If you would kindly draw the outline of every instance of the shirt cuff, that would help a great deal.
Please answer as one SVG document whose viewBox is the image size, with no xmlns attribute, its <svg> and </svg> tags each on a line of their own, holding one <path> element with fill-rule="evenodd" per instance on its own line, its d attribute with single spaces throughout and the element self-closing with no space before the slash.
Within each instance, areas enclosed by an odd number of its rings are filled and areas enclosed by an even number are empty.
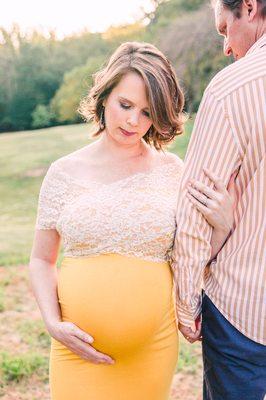
<svg viewBox="0 0 266 400">
<path fill-rule="evenodd" d="M 185 326 L 192 328 L 194 328 L 195 321 L 197 317 L 201 314 L 202 306 L 202 301 L 201 296 L 198 303 L 198 304 L 195 310 L 196 311 L 188 310 L 189 309 L 183 307 L 179 304 L 177 304 L 177 314 L 178 322 Z"/>
</svg>

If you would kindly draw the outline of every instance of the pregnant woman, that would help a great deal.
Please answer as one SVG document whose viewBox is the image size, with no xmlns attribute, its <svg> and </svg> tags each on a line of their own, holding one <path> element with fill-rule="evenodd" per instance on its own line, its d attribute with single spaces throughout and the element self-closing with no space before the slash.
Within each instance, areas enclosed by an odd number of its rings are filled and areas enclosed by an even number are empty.
<svg viewBox="0 0 266 400">
<path fill-rule="evenodd" d="M 96 75 L 95 83 L 88 96 L 81 104 L 80 111 L 87 120 L 93 119 L 98 128 L 95 134 L 99 138 L 92 143 L 52 163 L 45 177 L 40 191 L 35 235 L 30 262 L 30 275 L 33 289 L 48 331 L 51 335 L 50 374 L 51 397 L 55 400 L 167 400 L 178 357 L 178 335 L 176 325 L 173 294 L 173 279 L 169 263 L 176 228 L 175 215 L 179 183 L 183 165 L 178 157 L 162 150 L 163 146 L 172 141 L 183 129 L 182 113 L 184 100 L 173 69 L 164 55 L 152 45 L 144 43 L 125 43 L 116 50 L 106 67 Z M 64 257 L 58 276 L 56 264 L 61 238 L 64 246 Z M 221 207 L 228 207 L 228 222 L 231 210 L 231 199 L 228 193 Z M 219 233 L 220 224 L 214 227 L 213 239 Z M 194 189 L 194 202 L 201 195 Z"/>
</svg>

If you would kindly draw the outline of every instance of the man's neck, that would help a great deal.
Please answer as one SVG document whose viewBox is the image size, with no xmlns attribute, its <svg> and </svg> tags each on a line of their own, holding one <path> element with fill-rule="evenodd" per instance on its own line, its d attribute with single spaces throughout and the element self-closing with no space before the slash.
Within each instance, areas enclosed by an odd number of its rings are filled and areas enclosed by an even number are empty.
<svg viewBox="0 0 266 400">
<path fill-rule="evenodd" d="M 257 29 L 255 33 L 255 41 L 257 41 L 266 34 L 266 19 L 262 21 L 261 24 L 258 24 Z"/>
</svg>

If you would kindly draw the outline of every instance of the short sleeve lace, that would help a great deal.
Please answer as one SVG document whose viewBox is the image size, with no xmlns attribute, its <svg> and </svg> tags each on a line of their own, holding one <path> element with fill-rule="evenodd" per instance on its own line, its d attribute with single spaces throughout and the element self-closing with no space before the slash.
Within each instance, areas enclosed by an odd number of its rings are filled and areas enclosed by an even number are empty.
<svg viewBox="0 0 266 400">
<path fill-rule="evenodd" d="M 67 187 L 67 183 L 61 179 L 56 170 L 54 163 L 52 163 L 47 172 L 43 180 L 40 191 L 39 195 L 37 215 L 36 225 L 35 228 L 38 229 L 56 229 L 58 219 L 63 208 L 66 199 Z"/>
<path fill-rule="evenodd" d="M 71 175 L 61 162 L 55 161 L 50 167 L 43 181 L 40 192 L 36 225 L 36 229 L 56 229 L 62 239 L 64 256 L 72 257 L 95 256 L 102 254 L 114 253 L 158 262 L 169 260 L 172 249 L 176 227 L 176 210 L 180 179 L 183 171 L 183 162 L 177 158 L 154 167 L 151 171 L 138 173 L 110 183 L 82 180 Z"/>
</svg>

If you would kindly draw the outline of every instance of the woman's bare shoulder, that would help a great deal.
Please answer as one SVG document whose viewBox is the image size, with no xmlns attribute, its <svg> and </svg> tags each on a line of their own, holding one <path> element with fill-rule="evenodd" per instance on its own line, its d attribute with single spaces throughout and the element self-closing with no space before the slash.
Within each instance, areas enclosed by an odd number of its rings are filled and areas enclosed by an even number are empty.
<svg viewBox="0 0 266 400">
<path fill-rule="evenodd" d="M 182 159 L 180 157 L 173 153 L 169 152 L 163 152 L 161 156 L 163 161 L 166 163 L 171 163 L 176 165 L 177 167 L 178 168 L 183 169 L 184 163 Z"/>
<path fill-rule="evenodd" d="M 53 164 L 58 167 L 65 170 L 67 172 L 73 172 L 73 168 L 77 168 L 81 166 L 84 162 L 88 161 L 93 153 L 94 149 L 94 144 L 92 143 L 79 149 L 75 151 L 61 157 L 54 161 Z"/>
</svg>

